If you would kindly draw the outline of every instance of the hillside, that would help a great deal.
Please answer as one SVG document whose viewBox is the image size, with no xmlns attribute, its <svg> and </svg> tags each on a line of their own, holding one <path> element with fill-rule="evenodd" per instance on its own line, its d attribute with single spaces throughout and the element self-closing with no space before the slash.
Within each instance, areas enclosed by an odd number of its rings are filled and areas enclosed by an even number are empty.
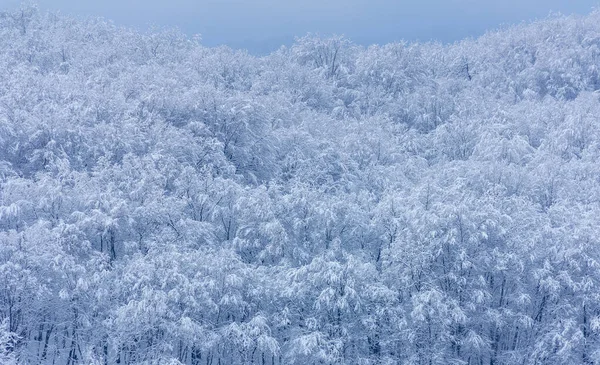
<svg viewBox="0 0 600 365">
<path fill-rule="evenodd" d="M 504 29 L 451 45 L 401 43 L 361 47 L 342 37 L 322 38 L 311 34 L 263 58 L 229 48 L 203 48 L 201 40 L 168 29 L 144 34 L 100 20 L 76 20 L 26 7 L 0 16 L 0 364 L 275 364 L 600 364 L 600 93 L 600 11 L 583 17 L 557 17 Z"/>
</svg>

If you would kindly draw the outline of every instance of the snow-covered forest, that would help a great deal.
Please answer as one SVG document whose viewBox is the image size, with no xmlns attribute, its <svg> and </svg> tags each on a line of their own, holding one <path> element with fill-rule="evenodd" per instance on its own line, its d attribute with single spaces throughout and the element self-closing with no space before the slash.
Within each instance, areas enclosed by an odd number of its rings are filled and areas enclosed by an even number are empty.
<svg viewBox="0 0 600 365">
<path fill-rule="evenodd" d="M 307 35 L 267 56 L 257 57 L 230 48 L 203 48 L 201 40 L 169 29 L 143 33 L 98 20 L 78 20 L 26 7 L 0 13 L 0 364 L 184 364 L 188 365 L 283 364 L 600 364 L 600 11 L 583 17 L 557 17 L 507 28 L 453 44 L 401 43 L 362 47 L 345 38 Z"/>
</svg>

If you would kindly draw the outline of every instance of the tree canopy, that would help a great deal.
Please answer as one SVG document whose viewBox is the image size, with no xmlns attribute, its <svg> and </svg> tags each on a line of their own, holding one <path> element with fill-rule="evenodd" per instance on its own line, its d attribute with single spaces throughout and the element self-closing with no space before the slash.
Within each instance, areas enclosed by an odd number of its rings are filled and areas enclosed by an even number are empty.
<svg viewBox="0 0 600 365">
<path fill-rule="evenodd" d="M 309 34 L 267 56 L 257 57 L 224 47 L 209 48 L 173 29 L 141 33 L 97 19 L 83 21 L 26 7 L 0 14 L 0 362 L 4 364 L 263 364 L 600 364 L 600 49 L 600 11 L 581 17 L 556 17 L 503 29 L 453 44 L 399 43 L 362 47 L 341 36 L 326 38 Z"/>
</svg>

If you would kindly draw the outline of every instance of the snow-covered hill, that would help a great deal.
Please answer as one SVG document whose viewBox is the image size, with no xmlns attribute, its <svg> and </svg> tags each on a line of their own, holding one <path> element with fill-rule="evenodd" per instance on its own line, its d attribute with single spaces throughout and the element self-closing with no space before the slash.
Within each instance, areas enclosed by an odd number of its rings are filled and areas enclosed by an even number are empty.
<svg viewBox="0 0 600 365">
<path fill-rule="evenodd" d="M 344 38 L 301 37 L 293 46 L 260 58 L 226 48 L 208 48 L 176 31 L 142 34 L 99 20 L 79 21 L 26 7 L 14 12 L 0 12 L 0 358 L 2 364 L 492 364 L 600 364 L 600 94 L 600 12 L 583 17 L 556 17 L 499 31 L 451 45 L 399 43 L 363 48 Z"/>
</svg>

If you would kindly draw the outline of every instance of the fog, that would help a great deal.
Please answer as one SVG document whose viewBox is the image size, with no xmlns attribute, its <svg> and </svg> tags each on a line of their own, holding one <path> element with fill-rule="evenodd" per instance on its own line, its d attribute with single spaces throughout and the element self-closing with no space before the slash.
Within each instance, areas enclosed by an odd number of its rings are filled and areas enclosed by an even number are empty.
<svg viewBox="0 0 600 365">
<path fill-rule="evenodd" d="M 386 43 L 399 40 L 420 41 L 438 40 L 444 42 L 451 42 L 468 37 L 476 37 L 491 29 L 496 29 L 505 25 L 543 18 L 552 13 L 573 14 L 587 14 L 598 4 L 598 0 L 537 0 L 529 1 L 507 0 L 502 2 L 466 0 L 430 0 L 414 1 L 368 0 L 292 1 L 261 0 L 253 1 L 231 0 L 203 0 L 199 1 L 187 0 L 156 1 L 128 0 L 82 1 L 78 0 L 38 0 L 40 8 L 77 16 L 104 17 L 122 25 L 145 29 L 151 26 L 168 27 L 177 27 L 189 34 L 201 34 L 205 45 L 212 46 L 223 44 L 238 48 L 247 48 L 253 53 L 265 53 L 285 44 L 290 44 L 294 38 L 310 32 L 324 34 L 343 34 L 360 44 Z M 14 0 L 5 0 L 10 7 L 18 6 L 19 2 Z"/>
</svg>

